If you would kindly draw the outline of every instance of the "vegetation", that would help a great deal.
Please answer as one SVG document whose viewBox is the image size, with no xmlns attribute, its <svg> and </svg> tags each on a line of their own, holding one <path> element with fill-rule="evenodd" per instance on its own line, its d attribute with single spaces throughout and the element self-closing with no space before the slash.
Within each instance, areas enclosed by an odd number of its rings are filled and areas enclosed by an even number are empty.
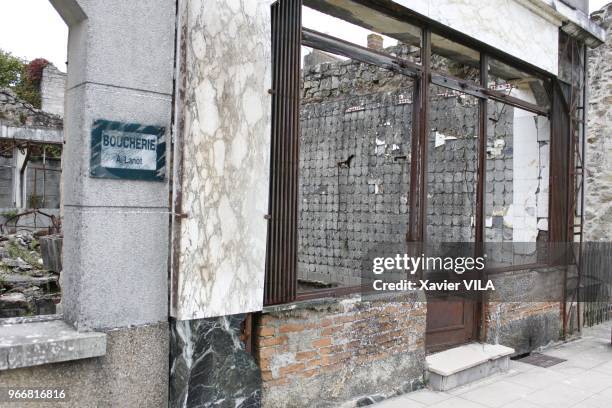
<svg viewBox="0 0 612 408">
<path fill-rule="evenodd" d="M 21 247 L 18 243 L 13 240 L 9 240 L 5 245 L 8 256 L 15 259 L 20 258 L 25 262 L 34 267 L 40 267 L 40 264 L 38 262 L 38 257 L 30 251 L 26 249 Z"/>
<path fill-rule="evenodd" d="M 40 109 L 41 102 L 40 91 L 40 83 L 42 76 L 42 69 L 50 63 L 46 59 L 38 58 L 28 62 L 0 49 L 0 87 L 11 88 L 22 99 Z"/>
</svg>

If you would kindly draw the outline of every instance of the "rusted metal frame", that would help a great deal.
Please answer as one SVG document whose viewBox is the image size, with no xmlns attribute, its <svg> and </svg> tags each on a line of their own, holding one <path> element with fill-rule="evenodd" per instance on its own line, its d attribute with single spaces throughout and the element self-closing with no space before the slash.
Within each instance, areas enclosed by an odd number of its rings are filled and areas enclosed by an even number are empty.
<svg viewBox="0 0 612 408">
<path fill-rule="evenodd" d="M 581 280 L 583 268 L 583 237 L 584 215 L 584 197 L 586 162 L 585 158 L 586 140 L 586 117 L 587 95 L 587 71 L 586 66 L 588 59 L 587 52 L 587 48 L 584 43 L 582 46 L 582 92 L 580 96 L 582 100 L 581 113 L 582 124 L 580 132 L 580 141 L 581 147 L 580 151 L 581 157 L 581 167 L 580 176 L 581 180 L 580 195 L 580 227 L 578 255 L 579 260 L 578 269 L 578 280 L 577 285 L 578 289 L 577 298 L 577 306 L 578 328 L 581 333 L 581 327 L 582 311 L 580 299 Z"/>
<path fill-rule="evenodd" d="M 373 290 L 371 286 L 363 285 L 358 286 L 342 287 L 331 288 L 325 289 L 319 289 L 311 291 L 297 293 L 295 300 L 300 301 L 317 299 L 329 297 L 339 297 L 348 295 L 358 293 L 364 292 L 369 290 Z"/>
<path fill-rule="evenodd" d="M 272 298 L 271 293 L 272 291 L 273 279 L 271 275 L 273 271 L 271 264 L 273 258 L 272 237 L 274 236 L 273 229 L 274 224 L 271 221 L 271 215 L 274 208 L 273 204 L 275 197 L 274 191 L 275 187 L 274 182 L 276 163 L 274 155 L 276 150 L 276 124 L 277 120 L 276 113 L 276 106 L 277 100 L 274 95 L 275 90 L 278 65 L 276 61 L 276 57 L 277 47 L 276 42 L 278 18 L 277 14 L 278 3 L 271 4 L 271 35 L 270 39 L 271 43 L 271 89 L 268 91 L 271 96 L 271 130 L 270 153 L 269 180 L 268 208 L 267 219 L 266 250 L 265 270 L 264 279 L 264 294 L 263 305 L 270 304 Z"/>
<path fill-rule="evenodd" d="M 495 90 L 486 89 L 482 91 L 489 97 L 489 98 L 524 110 L 544 116 L 548 117 L 550 114 L 550 110 L 546 108 L 543 108 L 537 105 L 526 102 L 522 100 L 503 93 Z"/>
<path fill-rule="evenodd" d="M 421 54 L 422 70 L 416 81 L 414 88 L 412 118 L 413 122 L 411 146 L 412 158 L 410 165 L 410 188 L 409 199 L 410 207 L 409 211 L 407 241 L 417 243 L 417 247 L 411 246 L 411 250 L 421 254 L 426 238 L 427 165 L 428 125 L 429 99 L 431 52 L 431 33 L 425 27 L 421 33 Z M 423 278 L 423 270 L 416 271 L 419 277 Z"/>
<path fill-rule="evenodd" d="M 279 12 L 280 4 L 277 2 L 271 5 L 271 51 L 272 67 L 271 112 L 271 142 L 269 203 L 266 260 L 264 294 L 264 304 L 273 304 L 278 298 L 278 292 L 277 285 L 279 284 L 277 274 L 278 268 L 277 227 L 276 219 L 272 219 L 272 214 L 276 214 L 278 195 L 277 189 L 279 161 L 277 157 L 278 153 L 278 144 L 279 124 L 280 118 L 278 114 L 279 106 L 279 98 L 278 94 L 281 90 L 279 80 L 279 72 L 281 69 L 279 58 L 279 44 L 280 31 L 279 26 L 281 17 Z"/>
<path fill-rule="evenodd" d="M 253 313 L 247 313 L 241 325 L 240 330 L 240 339 L 244 345 L 246 352 L 250 354 L 254 354 L 254 347 L 255 340 L 253 334 L 255 331 L 256 326 L 253 317 Z"/>
<path fill-rule="evenodd" d="M 342 55 L 351 59 L 370 64 L 379 66 L 388 70 L 409 76 L 417 76 L 422 69 L 419 65 L 405 59 L 400 58 L 384 52 L 377 51 L 325 34 L 310 29 L 302 28 L 302 44 L 314 48 L 336 54 Z"/>
<path fill-rule="evenodd" d="M 287 75 L 290 68 L 287 61 L 289 44 L 285 42 L 288 38 L 287 32 L 290 24 L 287 7 L 289 0 L 279 0 L 279 7 L 280 16 L 279 23 L 279 33 L 278 50 L 280 58 L 279 65 L 280 69 L 278 86 L 275 90 L 279 101 L 279 117 L 280 129 L 277 135 L 279 144 L 278 157 L 279 170 L 277 174 L 279 183 L 278 188 L 276 211 L 272 213 L 271 222 L 276 225 L 277 230 L 275 247 L 277 251 L 275 258 L 278 264 L 275 270 L 277 276 L 275 301 L 279 303 L 287 303 L 287 276 L 289 272 L 287 268 L 287 249 L 282 247 L 287 243 L 286 239 L 287 205 L 287 196 L 288 171 L 287 166 L 288 162 L 287 153 L 288 155 L 287 137 L 289 130 L 287 119 L 288 80 Z"/>
<path fill-rule="evenodd" d="M 574 201 L 575 153 L 575 128 L 576 124 L 575 117 L 575 85 L 574 72 L 575 68 L 574 63 L 574 41 L 569 38 L 571 75 L 570 78 L 570 90 L 568 111 L 569 131 L 569 139 L 567 156 L 568 160 L 567 175 L 568 173 L 566 198 L 567 202 L 566 224 L 567 232 L 567 241 L 572 242 L 574 230 L 573 224 L 575 199 Z M 568 270 L 570 262 L 575 262 L 575 259 L 568 259 L 568 266 L 565 267 L 564 291 L 565 295 L 564 304 L 566 309 L 564 318 L 563 333 L 565 338 L 568 334 L 568 326 L 572 311 L 576 293 L 571 293 L 571 295 L 567 293 L 567 286 Z M 573 247 L 571 252 L 572 258 L 574 258 Z"/>
<path fill-rule="evenodd" d="M 580 60 L 580 45 L 577 40 L 567 37 L 567 42 L 570 49 L 570 63 L 571 69 L 569 115 L 569 134 L 570 140 L 568 148 L 568 191 L 567 198 L 568 202 L 567 221 L 568 234 L 567 239 L 572 245 L 572 253 L 577 275 L 577 286 L 576 291 L 572 293 L 569 309 L 564 327 L 564 334 L 567 335 L 567 320 L 571 315 L 574 302 L 576 302 L 576 314 L 577 330 L 581 331 L 580 300 L 580 291 L 582 252 L 582 232 L 583 214 L 581 214 L 579 236 L 578 253 L 573 252 L 576 233 L 575 218 L 577 207 L 578 182 L 577 177 L 577 157 L 582 167 L 585 161 L 580 157 L 581 151 L 580 142 L 584 140 L 585 108 L 585 95 L 586 73 L 584 67 Z M 579 79 L 581 86 L 577 85 L 574 77 L 575 71 L 581 71 L 583 78 Z M 580 190 L 581 198 L 581 212 L 583 208 L 583 185 L 581 184 Z M 579 102 L 582 98 L 581 119 L 578 118 Z M 581 167 L 581 175 L 583 182 L 584 171 Z M 564 299 L 566 304 L 568 299 Z"/>
<path fill-rule="evenodd" d="M 488 97 L 484 91 L 486 89 L 474 82 L 452 76 L 444 73 L 432 72 L 431 75 L 431 80 L 432 84 L 448 88 L 483 99 Z"/>
<path fill-rule="evenodd" d="M 492 99 L 509 105 L 517 107 L 530 112 L 545 116 L 549 116 L 549 109 L 527 102 L 498 91 L 492 90 L 487 87 L 468 80 L 455 77 L 444 73 L 431 72 L 431 80 L 433 84 L 448 88 L 467 94 L 480 98 Z"/>
<path fill-rule="evenodd" d="M 569 111 L 569 106 L 559 81 L 554 81 L 551 105 L 551 134 L 549 187 L 550 185 L 549 200 L 549 239 L 550 243 L 568 242 L 567 220 L 568 200 L 568 179 L 569 167 L 564 167 L 569 161 L 568 155 L 569 151 L 568 146 L 571 142 L 570 136 Z M 567 263 L 565 258 L 561 265 L 564 269 L 563 289 L 561 308 L 560 312 L 562 316 L 562 335 L 564 339 L 567 333 Z"/>
<path fill-rule="evenodd" d="M 475 218 L 475 240 L 478 245 L 476 247 L 482 251 L 482 244 L 484 241 L 484 226 L 485 200 L 486 154 L 488 119 L 488 100 L 480 98 L 479 101 L 479 120 L 478 143 L 478 176 L 476 189 L 477 191 L 477 204 Z M 480 82 L 486 86 L 488 82 L 488 63 L 489 59 L 487 55 L 481 53 L 480 58 Z"/>
<path fill-rule="evenodd" d="M 423 243 L 427 240 L 426 232 L 427 200 L 427 172 L 428 158 L 429 114 L 430 102 L 429 97 L 430 93 L 431 71 L 431 31 L 426 28 L 422 30 L 421 58 L 423 70 L 420 83 L 421 87 L 419 94 L 420 98 L 419 137 L 419 151 L 417 152 L 420 157 L 418 161 L 420 166 L 419 173 L 419 189 L 420 187 L 417 226 L 417 240 Z"/>
<path fill-rule="evenodd" d="M 272 5 L 272 78 L 273 88 L 269 91 L 272 95 L 272 127 L 268 229 L 264 299 L 266 305 L 290 302 L 295 299 L 297 280 L 296 272 L 297 260 L 297 213 L 299 138 L 299 97 L 301 0 L 281 0 Z"/>
<path fill-rule="evenodd" d="M 417 78 L 413 88 L 413 107 L 411 115 L 412 117 L 411 148 L 412 160 L 410 160 L 410 174 L 409 205 L 409 211 L 406 242 L 419 242 L 418 223 L 419 193 L 420 189 L 419 178 L 419 164 L 420 158 L 418 154 L 420 150 L 420 115 L 422 103 L 420 93 L 423 82 L 428 82 L 422 75 Z"/>
<path fill-rule="evenodd" d="M 478 155 L 477 196 L 476 218 L 475 225 L 476 257 L 482 256 L 484 251 L 484 225 L 485 209 L 486 187 L 486 150 L 488 134 L 488 99 L 480 99 L 479 100 L 479 123 L 478 146 Z M 477 335 L 481 341 L 486 341 L 486 318 L 488 302 L 485 292 L 481 292 L 478 300 L 476 326 L 479 332 Z M 486 87 L 488 83 L 488 71 L 489 59 L 487 55 L 480 53 L 480 83 Z M 484 271 L 479 271 L 481 281 L 485 276 Z"/>
<path fill-rule="evenodd" d="M 492 275 L 511 272 L 515 272 L 527 270 L 532 269 L 542 269 L 551 267 L 548 263 L 530 263 L 528 264 L 516 265 L 512 265 L 504 267 L 498 267 L 487 269 L 486 270 L 487 275 Z"/>
<path fill-rule="evenodd" d="M 301 63 L 302 13 L 302 1 L 295 1 L 297 24 L 294 25 L 294 41 L 291 43 L 295 45 L 293 56 L 293 66 L 297 68 L 293 71 L 294 75 L 293 88 L 293 105 L 294 103 L 293 127 L 294 133 L 292 154 L 293 164 L 293 186 L 294 190 L 292 195 L 295 199 L 293 202 L 293 217 L 294 223 L 291 249 L 293 250 L 292 259 L 293 262 L 290 293 L 291 298 L 295 299 L 297 292 L 297 252 L 298 244 L 297 225 L 299 217 L 298 207 L 299 191 L 299 156 L 301 128 L 300 119 L 300 91 Z"/>
</svg>

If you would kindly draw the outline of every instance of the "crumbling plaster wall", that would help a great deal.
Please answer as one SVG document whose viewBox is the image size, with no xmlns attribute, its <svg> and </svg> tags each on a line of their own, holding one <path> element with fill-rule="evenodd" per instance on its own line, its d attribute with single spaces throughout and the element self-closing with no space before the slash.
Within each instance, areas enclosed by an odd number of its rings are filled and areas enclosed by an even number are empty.
<svg viewBox="0 0 612 408">
<path fill-rule="evenodd" d="M 586 145 L 585 206 L 584 241 L 612 241 L 612 70 L 609 63 L 612 58 L 612 4 L 609 4 L 600 10 L 592 14 L 592 18 L 606 29 L 607 34 L 606 43 L 597 48 L 588 50 L 588 103 Z"/>
</svg>

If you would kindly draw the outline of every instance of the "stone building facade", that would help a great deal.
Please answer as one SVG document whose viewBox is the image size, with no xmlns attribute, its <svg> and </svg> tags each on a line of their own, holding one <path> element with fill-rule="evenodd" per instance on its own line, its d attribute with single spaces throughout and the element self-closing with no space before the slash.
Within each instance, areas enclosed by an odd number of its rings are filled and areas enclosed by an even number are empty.
<svg viewBox="0 0 612 408">
<path fill-rule="evenodd" d="M 61 148 L 63 140 L 63 122 L 61 117 L 53 113 L 35 107 L 20 99 L 11 89 L 0 89 L 0 144 L 2 148 L 0 155 L 0 207 L 7 211 L 33 207 L 54 210 L 59 209 L 60 200 Z M 31 150 L 24 168 L 24 161 L 28 149 Z M 23 219 L 22 223 L 29 224 L 33 220 Z M 39 223 L 38 226 L 47 226 L 48 222 Z"/>
<path fill-rule="evenodd" d="M 277 35 L 279 13 L 302 3 L 292 0 L 139 0 L 111 3 L 82 0 L 50 0 L 69 26 L 67 91 L 65 98 L 63 175 L 63 315 L 1 323 L 0 362 L 4 387 L 51 385 L 71 388 L 66 406 L 193 407 L 203 406 L 254 407 L 360 405 L 423 387 L 429 315 L 436 305 L 421 291 L 405 295 L 366 297 L 341 292 L 325 298 L 286 297 L 287 301 L 263 302 L 268 289 L 281 290 L 298 283 L 281 274 L 284 285 L 272 287 L 267 254 L 272 245 L 269 227 L 285 216 L 272 212 L 275 166 L 300 163 L 309 176 L 303 180 L 301 201 L 302 235 L 309 246 L 294 252 L 308 280 L 321 280 L 338 268 L 344 276 L 358 267 L 355 262 L 370 244 L 403 237 L 411 209 L 403 198 L 412 185 L 404 168 L 417 157 L 407 142 L 414 103 L 406 90 L 415 85 L 396 76 L 348 62 L 333 61 L 308 67 L 320 76 L 304 83 L 302 112 L 304 153 L 300 162 L 273 158 L 281 109 L 272 103 L 295 101 L 273 88 L 280 71 L 296 73 L 300 63 L 299 53 L 291 54 L 293 64 L 281 65 L 275 41 L 302 38 L 294 9 L 288 35 Z M 313 7 L 339 7 L 338 14 L 371 29 L 415 23 L 431 34 L 432 27 L 473 47 L 553 80 L 559 73 L 559 38 L 563 29 L 594 47 L 604 39 L 602 30 L 564 2 L 532 0 L 452 1 L 352 1 L 304 0 Z M 538 167 L 540 155 L 545 156 L 548 137 L 539 118 L 491 106 L 487 122 L 488 178 L 485 233 L 492 239 L 534 241 L 543 238 L 550 226 L 540 213 L 539 194 L 546 197 L 546 170 Z M 475 106 L 465 92 L 432 88 L 430 120 L 426 133 L 431 159 L 422 185 L 441 190 L 430 196 L 429 235 L 466 239 L 473 235 L 469 214 L 473 198 Z M 91 177 L 92 124 L 98 119 L 164 128 L 166 167 L 163 179 L 155 181 Z M 530 303 L 515 298 L 518 304 L 487 302 L 476 341 L 511 344 L 518 355 L 560 337 L 560 302 Z M 520 295 L 542 272 L 528 270 L 503 274 L 510 295 Z M 487 85 L 471 91 L 486 100 Z M 273 238 L 291 247 L 291 236 Z M 517 140 L 518 129 L 530 136 L 528 141 Z M 347 76 L 320 70 L 347 69 Z M 362 139 L 352 130 L 360 128 L 369 134 Z M 334 207 L 355 209 L 342 216 Z M 318 143 L 323 125 L 326 143 Z M 38 344 L 27 341 L 35 332 Z M 42 353 L 39 343 L 50 344 Z M 341 92 L 356 90 L 349 98 Z"/>
<path fill-rule="evenodd" d="M 607 34 L 606 43 L 595 49 L 588 51 L 588 89 L 589 95 L 586 154 L 585 226 L 585 240 L 609 242 L 612 238 L 612 187 L 610 182 L 612 178 L 611 162 L 612 152 L 612 74 L 608 68 L 609 62 L 612 57 L 612 5 L 609 4 L 600 10 L 592 14 L 592 18 L 606 29 Z"/>
</svg>

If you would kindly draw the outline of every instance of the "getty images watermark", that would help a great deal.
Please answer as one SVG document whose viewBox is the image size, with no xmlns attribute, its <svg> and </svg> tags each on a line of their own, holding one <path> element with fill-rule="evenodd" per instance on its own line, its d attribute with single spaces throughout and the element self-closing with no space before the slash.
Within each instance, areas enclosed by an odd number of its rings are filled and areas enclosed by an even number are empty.
<svg viewBox="0 0 612 408">
<path fill-rule="evenodd" d="M 386 279 L 373 279 L 372 288 L 376 291 L 409 291 L 416 290 L 450 292 L 463 291 L 485 291 L 496 290 L 492 280 L 469 279 L 467 275 L 464 279 L 446 279 L 424 278 L 413 280 L 407 278 L 395 280 L 391 280 L 408 274 L 414 277 L 419 271 L 421 275 L 431 272 L 440 272 L 446 276 L 450 272 L 454 272 L 457 278 L 467 273 L 479 273 L 485 269 L 486 255 L 479 257 L 458 257 L 426 256 L 422 254 L 418 256 L 411 256 L 407 254 L 396 254 L 395 256 L 385 257 L 373 257 L 372 262 L 372 273 L 376 276 L 384 277 Z"/>
</svg>

